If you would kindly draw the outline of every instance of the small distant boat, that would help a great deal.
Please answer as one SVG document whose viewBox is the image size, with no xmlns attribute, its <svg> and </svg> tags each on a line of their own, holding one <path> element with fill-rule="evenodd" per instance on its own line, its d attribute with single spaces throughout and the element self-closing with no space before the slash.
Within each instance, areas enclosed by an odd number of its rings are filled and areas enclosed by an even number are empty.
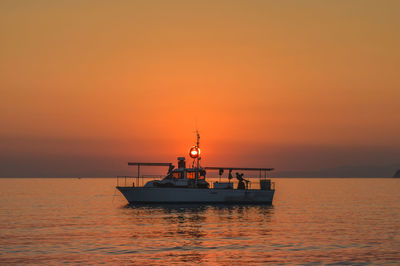
<svg viewBox="0 0 400 266">
<path fill-rule="evenodd" d="M 272 204 L 275 191 L 275 184 L 271 180 L 266 178 L 266 173 L 275 169 L 272 168 L 253 168 L 231 167 L 200 167 L 200 148 L 199 144 L 200 136 L 197 131 L 197 144 L 189 149 L 189 155 L 193 160 L 192 167 L 186 167 L 185 157 L 178 157 L 178 166 L 176 169 L 172 163 L 153 163 L 131 162 L 127 165 L 133 165 L 138 167 L 137 184 L 133 183 L 131 187 L 126 185 L 126 178 L 124 186 L 120 186 L 117 178 L 117 188 L 127 200 L 130 204 L 157 203 L 187 203 L 214 204 L 225 203 L 248 204 Z M 167 175 L 161 180 L 153 180 L 149 181 L 143 186 L 138 186 L 141 166 L 160 166 L 169 167 Z M 250 189 L 249 186 L 250 181 L 243 178 L 243 173 L 236 172 L 237 185 L 234 188 L 232 171 L 258 171 L 260 175 L 259 183 L 260 189 Z M 212 171 L 215 170 L 219 171 L 220 181 L 224 170 L 228 171 L 228 182 L 222 182 L 218 181 L 211 184 L 206 181 L 206 170 Z"/>
</svg>

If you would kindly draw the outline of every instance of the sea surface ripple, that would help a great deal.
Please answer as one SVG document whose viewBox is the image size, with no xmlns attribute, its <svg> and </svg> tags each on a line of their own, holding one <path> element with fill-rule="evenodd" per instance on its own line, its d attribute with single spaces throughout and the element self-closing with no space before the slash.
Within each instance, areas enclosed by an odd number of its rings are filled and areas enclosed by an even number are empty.
<svg viewBox="0 0 400 266">
<path fill-rule="evenodd" d="M 356 265 L 379 264 L 400 265 L 400 179 L 293 179 L 275 178 L 276 192 L 273 205 L 252 205 L 248 206 L 232 205 L 172 205 L 130 206 L 115 188 L 116 181 L 112 178 L 23 178 L 13 179 L 1 178 L 0 186 L 0 264 L 58 264 L 62 263 L 85 264 L 133 264 L 137 265 L 196 264 L 228 265 L 281 264 L 309 264 Z"/>
</svg>

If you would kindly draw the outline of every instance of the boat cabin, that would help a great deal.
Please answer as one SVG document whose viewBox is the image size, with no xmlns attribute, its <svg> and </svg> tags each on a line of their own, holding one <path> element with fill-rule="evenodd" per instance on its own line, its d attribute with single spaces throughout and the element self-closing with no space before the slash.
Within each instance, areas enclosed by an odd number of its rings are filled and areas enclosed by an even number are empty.
<svg viewBox="0 0 400 266">
<path fill-rule="evenodd" d="M 202 188 L 209 188 L 209 183 L 205 181 L 206 172 L 203 168 L 199 167 L 186 168 L 185 157 L 178 157 L 178 168 L 174 170 L 174 166 L 171 164 L 169 166 L 169 170 L 167 176 L 163 179 L 161 181 L 155 180 L 147 182 L 144 187 L 179 187 Z"/>
</svg>

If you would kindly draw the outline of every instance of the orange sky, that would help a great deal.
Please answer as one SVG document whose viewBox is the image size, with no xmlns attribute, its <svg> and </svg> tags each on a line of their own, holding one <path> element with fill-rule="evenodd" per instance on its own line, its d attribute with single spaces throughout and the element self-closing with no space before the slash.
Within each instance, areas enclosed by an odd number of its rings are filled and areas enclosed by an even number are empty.
<svg viewBox="0 0 400 266">
<path fill-rule="evenodd" d="M 400 34 L 399 1 L 361 1 L 55 1 L 1 1 L 0 6 L 0 157 L 13 161 L 27 157 L 26 162 L 45 165 L 48 156 L 91 158 L 103 157 L 100 161 L 119 159 L 123 165 L 129 160 L 151 159 L 169 161 L 186 152 L 195 139 L 194 130 L 197 125 L 201 133 L 204 161 L 208 163 L 257 164 L 284 169 L 312 168 L 316 160 L 332 148 L 344 152 L 346 156 L 327 157 L 325 163 L 317 163 L 317 168 L 347 164 L 394 163 L 400 160 L 399 152 L 385 156 L 373 149 L 400 149 L 400 77 Z M 356 158 L 351 152 L 358 147 L 367 147 L 370 153 Z M 290 152 L 291 148 L 297 151 L 295 158 Z M 356 154 L 363 154 L 359 148 Z"/>
</svg>

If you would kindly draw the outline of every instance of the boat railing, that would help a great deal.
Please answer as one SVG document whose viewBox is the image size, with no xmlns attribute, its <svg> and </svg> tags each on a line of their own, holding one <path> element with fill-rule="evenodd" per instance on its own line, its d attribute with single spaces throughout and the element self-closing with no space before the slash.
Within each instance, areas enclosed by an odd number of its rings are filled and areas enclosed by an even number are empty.
<svg viewBox="0 0 400 266">
<path fill-rule="evenodd" d="M 156 180 L 160 180 L 164 177 L 161 175 L 143 175 L 139 176 L 117 176 L 117 186 L 132 187 L 143 187 L 148 180 L 144 180 L 147 179 Z"/>
<path fill-rule="evenodd" d="M 208 178 L 207 179 L 208 182 L 209 180 L 210 188 L 214 188 L 214 182 L 218 181 L 219 182 L 229 182 L 233 184 L 233 188 L 236 189 L 238 186 L 239 181 L 232 179 L 233 180 L 222 179 L 222 181 L 219 177 L 215 176 L 212 176 Z M 259 182 L 260 178 L 258 177 L 247 177 L 248 181 L 249 181 L 246 186 L 246 189 L 260 189 L 260 185 Z M 275 182 L 270 181 L 270 188 L 271 190 L 275 190 Z"/>
</svg>

